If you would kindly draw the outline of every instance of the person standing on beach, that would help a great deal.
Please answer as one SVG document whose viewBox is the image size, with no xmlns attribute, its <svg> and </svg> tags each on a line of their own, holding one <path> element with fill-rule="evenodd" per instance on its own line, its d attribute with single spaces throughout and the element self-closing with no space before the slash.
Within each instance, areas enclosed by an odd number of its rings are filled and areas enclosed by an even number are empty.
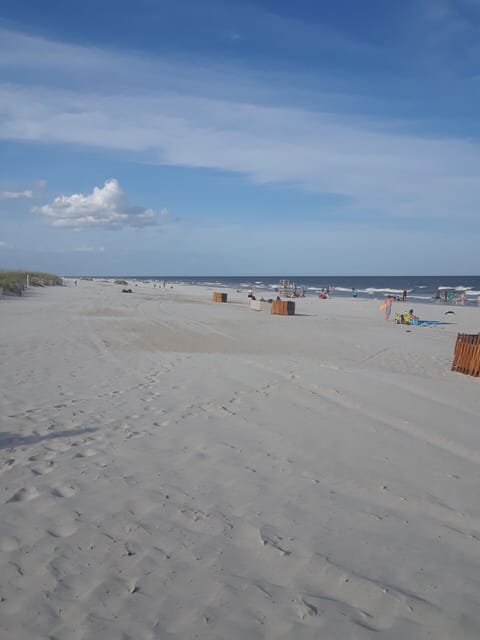
<svg viewBox="0 0 480 640">
<path fill-rule="evenodd" d="M 402 300 L 404 303 L 407 299 L 407 290 L 405 289 L 403 291 Z"/>
<path fill-rule="evenodd" d="M 385 317 L 386 321 L 389 321 L 391 313 L 392 307 L 392 302 L 393 298 L 389 295 L 386 300 L 385 303 Z"/>
<path fill-rule="evenodd" d="M 357 292 L 355 287 L 353 287 L 352 290 L 352 297 L 355 298 L 357 297 Z"/>
</svg>

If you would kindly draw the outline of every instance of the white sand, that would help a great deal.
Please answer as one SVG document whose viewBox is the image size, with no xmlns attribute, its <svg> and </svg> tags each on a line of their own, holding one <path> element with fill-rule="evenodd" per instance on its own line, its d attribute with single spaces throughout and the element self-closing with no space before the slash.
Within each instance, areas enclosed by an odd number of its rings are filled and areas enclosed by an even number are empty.
<svg viewBox="0 0 480 640">
<path fill-rule="evenodd" d="M 0 300 L 1 381 L 0 486 L 0 636 L 1 640 L 212 639 L 476 639 L 480 638 L 480 380 L 449 372 L 456 331 L 480 331 L 480 309 L 456 307 L 454 317 L 444 317 L 445 307 L 414 305 L 422 317 L 455 322 L 438 328 L 405 327 L 385 322 L 377 301 L 304 299 L 298 302 L 296 317 L 279 317 L 249 310 L 242 295 L 230 292 L 231 304 L 210 303 L 211 291 L 195 286 L 163 291 L 139 285 L 130 296 L 113 284 L 79 281 L 79 285 L 35 291 L 29 298 Z"/>
</svg>

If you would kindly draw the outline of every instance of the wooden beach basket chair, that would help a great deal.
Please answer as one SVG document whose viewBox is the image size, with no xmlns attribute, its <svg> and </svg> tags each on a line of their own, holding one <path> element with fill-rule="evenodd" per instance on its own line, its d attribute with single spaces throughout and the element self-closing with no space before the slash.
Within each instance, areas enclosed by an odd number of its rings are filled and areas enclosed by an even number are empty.
<svg viewBox="0 0 480 640">
<path fill-rule="evenodd" d="M 480 376 L 480 333 L 475 335 L 463 334 L 458 334 L 455 346 L 453 360 L 451 370 L 476 377 Z"/>
</svg>

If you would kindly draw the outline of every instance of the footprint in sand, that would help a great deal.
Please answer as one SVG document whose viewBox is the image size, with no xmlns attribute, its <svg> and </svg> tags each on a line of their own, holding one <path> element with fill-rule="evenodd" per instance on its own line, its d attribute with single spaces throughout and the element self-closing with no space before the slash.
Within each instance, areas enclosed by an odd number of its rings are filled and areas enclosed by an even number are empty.
<svg viewBox="0 0 480 640">
<path fill-rule="evenodd" d="M 28 459 L 31 462 L 45 461 L 53 459 L 56 456 L 55 452 L 50 452 L 48 453 L 38 454 L 30 456 Z"/>
<path fill-rule="evenodd" d="M 266 533 L 264 529 L 258 531 L 261 542 L 264 546 L 272 548 L 283 556 L 287 557 L 291 555 L 291 551 L 285 548 L 283 545 L 281 536 Z"/>
<path fill-rule="evenodd" d="M 67 451 L 71 448 L 71 444 L 67 444 L 60 442 L 54 442 L 56 441 L 46 444 L 43 445 L 46 450 L 57 453 L 62 453 Z"/>
<path fill-rule="evenodd" d="M 300 601 L 295 604 L 295 607 L 299 616 L 301 620 L 305 620 L 310 617 L 314 617 L 318 615 L 318 610 L 316 606 L 301 597 Z"/>
<path fill-rule="evenodd" d="M 2 463 L 0 467 L 0 473 L 2 473 L 12 468 L 12 467 L 15 463 L 15 459 L 11 458 Z"/>
<path fill-rule="evenodd" d="M 142 434 L 138 431 L 125 431 L 125 440 L 130 439 L 134 437 L 140 437 Z"/>
<path fill-rule="evenodd" d="M 30 466 L 31 471 L 36 475 L 44 475 L 51 472 L 53 469 L 54 465 L 53 461 L 49 460 L 43 460 L 45 461 L 40 461 Z"/>
<path fill-rule="evenodd" d="M 24 502 L 29 501 L 37 497 L 40 493 L 33 487 L 25 487 L 27 488 L 22 488 L 17 491 L 6 503 Z"/>
<path fill-rule="evenodd" d="M 93 449 L 87 448 L 80 452 L 75 455 L 75 458 L 81 458 L 90 457 L 95 455 L 98 453 Z"/>
<path fill-rule="evenodd" d="M 74 534 L 78 529 L 74 521 L 68 520 L 59 520 L 47 529 L 48 534 L 56 538 L 63 538 L 68 537 Z"/>
<path fill-rule="evenodd" d="M 156 421 L 152 423 L 154 425 L 152 426 L 158 427 L 160 426 L 165 427 L 169 425 L 170 424 L 170 420 L 165 420 L 161 422 Z"/>
<path fill-rule="evenodd" d="M 56 487 L 52 489 L 51 494 L 53 496 L 59 498 L 71 497 L 77 493 L 76 488 L 66 485 L 62 485 Z"/>
</svg>

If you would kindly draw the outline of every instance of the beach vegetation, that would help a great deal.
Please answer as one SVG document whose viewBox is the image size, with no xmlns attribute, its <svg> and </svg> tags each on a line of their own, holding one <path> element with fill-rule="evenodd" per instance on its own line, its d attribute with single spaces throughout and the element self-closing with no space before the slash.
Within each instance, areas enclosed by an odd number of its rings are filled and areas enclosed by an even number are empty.
<svg viewBox="0 0 480 640">
<path fill-rule="evenodd" d="M 16 270 L 0 270 L 0 288 L 4 293 L 20 295 L 26 287 L 28 277 L 29 285 L 37 287 L 50 286 L 58 286 L 63 284 L 62 278 L 54 274 L 39 272 Z"/>
</svg>

